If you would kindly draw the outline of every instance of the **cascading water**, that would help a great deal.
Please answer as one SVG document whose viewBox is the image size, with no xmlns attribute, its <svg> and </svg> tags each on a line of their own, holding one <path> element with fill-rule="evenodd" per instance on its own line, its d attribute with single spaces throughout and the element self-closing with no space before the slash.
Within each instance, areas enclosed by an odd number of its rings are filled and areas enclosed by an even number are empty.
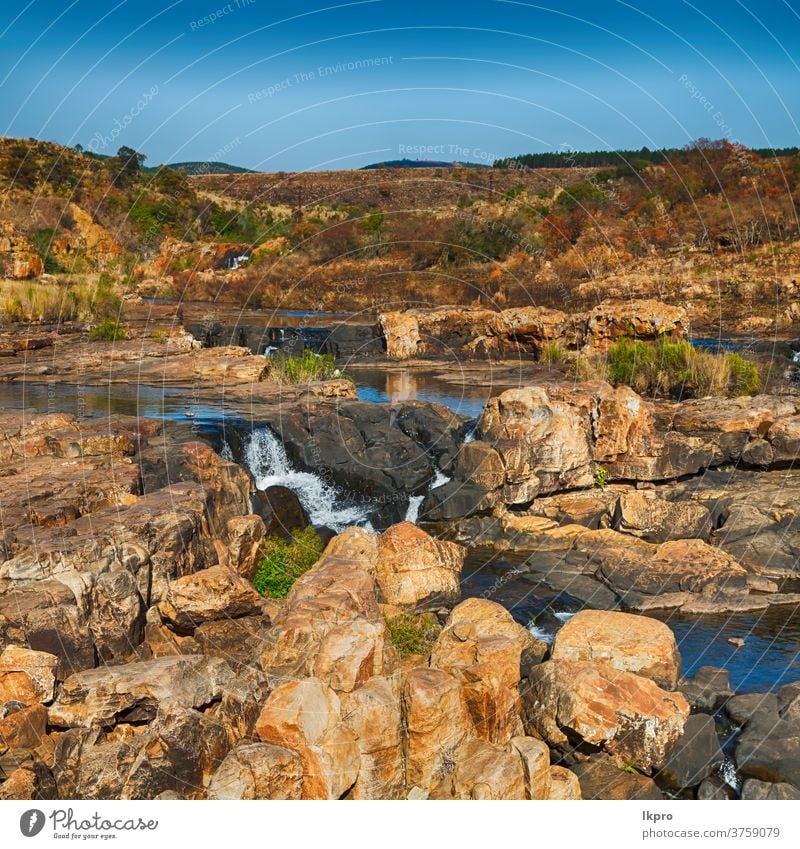
<svg viewBox="0 0 800 849">
<path fill-rule="evenodd" d="M 419 512 L 425 496 L 424 495 L 410 496 L 405 521 L 416 524 L 419 517 Z M 440 468 L 436 468 L 434 477 L 432 478 L 428 488 L 428 492 L 449 482 L 451 478 L 445 475 Z"/>
<path fill-rule="evenodd" d="M 528 631 L 537 639 L 549 644 L 553 643 L 554 635 L 535 624 L 532 620 L 527 626 Z"/>
<path fill-rule="evenodd" d="M 725 783 L 739 795 L 741 791 L 741 781 L 736 769 L 736 766 L 732 758 L 726 754 L 723 762 L 720 768 L 720 776 Z"/>
<path fill-rule="evenodd" d="M 258 490 L 277 485 L 284 486 L 295 492 L 314 525 L 326 526 L 338 533 L 352 525 L 370 526 L 366 508 L 358 505 L 340 505 L 337 490 L 314 473 L 297 471 L 290 462 L 283 445 L 274 433 L 267 428 L 253 430 L 248 440 L 245 452 L 245 462 L 254 479 Z"/>
<path fill-rule="evenodd" d="M 231 448 L 227 441 L 223 441 L 222 447 L 220 451 L 220 457 L 227 461 L 234 461 L 234 456 Z"/>
</svg>

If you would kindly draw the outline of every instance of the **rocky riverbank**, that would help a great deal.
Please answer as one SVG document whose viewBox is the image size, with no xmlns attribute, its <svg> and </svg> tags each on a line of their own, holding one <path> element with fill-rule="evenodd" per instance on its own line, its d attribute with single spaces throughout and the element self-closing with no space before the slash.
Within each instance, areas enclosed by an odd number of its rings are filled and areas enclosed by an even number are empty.
<svg viewBox="0 0 800 849">
<path fill-rule="evenodd" d="M 0 418 L 3 544 L 0 554 L 0 798 L 510 798 L 797 798 L 800 785 L 794 741 L 800 738 L 797 683 L 763 694 L 734 694 L 724 670 L 702 668 L 686 679 L 673 630 L 646 612 L 676 611 L 694 616 L 797 606 L 796 458 L 800 445 L 800 401 L 793 395 L 650 402 L 627 387 L 551 380 L 543 371 L 490 399 L 475 425 L 441 404 L 410 400 L 380 405 L 359 400 L 347 379 L 284 387 L 269 380 L 267 360 L 239 347 L 200 348 L 178 330 L 163 341 L 144 334 L 116 343 L 91 343 L 80 334 L 8 334 L 2 375 L 12 384 L 42 381 L 58 393 L 71 386 L 170 386 L 187 395 L 186 416 L 161 419 L 6 411 Z M 516 572 L 578 600 L 581 606 L 548 644 L 514 618 L 492 595 L 461 600 L 467 546 L 471 555 L 513 552 Z M 311 521 L 328 544 L 312 568 L 297 578 L 286 598 L 261 597 L 253 585 L 267 538 L 305 527 Z M 351 510 L 319 522 L 308 508 L 309 486 Z M 191 418 L 198 398 L 224 411 L 214 430 L 199 432 Z"/>
</svg>

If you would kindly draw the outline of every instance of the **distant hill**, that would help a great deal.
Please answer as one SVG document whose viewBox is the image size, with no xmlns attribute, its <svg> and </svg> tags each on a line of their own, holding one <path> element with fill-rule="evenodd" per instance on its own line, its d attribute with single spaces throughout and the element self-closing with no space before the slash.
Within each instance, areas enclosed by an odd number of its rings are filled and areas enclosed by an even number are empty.
<svg viewBox="0 0 800 849">
<path fill-rule="evenodd" d="M 170 163 L 167 167 L 189 175 L 221 174 L 258 173 L 249 169 L 217 161 L 204 162 L 200 161 L 190 161 L 186 162 Z"/>
<path fill-rule="evenodd" d="M 370 164 L 363 167 L 359 170 L 389 169 L 387 168 L 447 168 L 462 167 L 479 168 L 490 167 L 484 164 L 463 162 L 454 162 L 427 160 L 421 160 L 402 159 Z"/>
</svg>

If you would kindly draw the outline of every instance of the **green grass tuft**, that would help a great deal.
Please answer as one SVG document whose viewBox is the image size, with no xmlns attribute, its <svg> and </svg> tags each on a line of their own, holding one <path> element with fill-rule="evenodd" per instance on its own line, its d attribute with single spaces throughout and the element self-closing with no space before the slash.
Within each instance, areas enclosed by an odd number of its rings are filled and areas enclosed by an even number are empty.
<svg viewBox="0 0 800 849">
<path fill-rule="evenodd" d="M 252 582 L 256 590 L 263 596 L 273 598 L 285 598 L 298 578 L 313 567 L 321 555 L 324 548 L 322 539 L 310 524 L 305 529 L 293 531 L 291 542 L 278 537 L 269 537 L 263 543 L 261 559 Z"/>
</svg>

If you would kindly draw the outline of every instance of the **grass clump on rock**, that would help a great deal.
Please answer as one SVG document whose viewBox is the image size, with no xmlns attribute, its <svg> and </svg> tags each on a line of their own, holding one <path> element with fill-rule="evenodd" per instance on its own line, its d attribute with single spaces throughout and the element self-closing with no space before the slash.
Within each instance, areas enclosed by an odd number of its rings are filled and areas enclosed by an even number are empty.
<svg viewBox="0 0 800 849">
<path fill-rule="evenodd" d="M 756 364 L 737 353 L 702 351 L 685 340 L 672 341 L 663 336 L 652 344 L 639 339 L 620 338 L 610 346 L 606 363 L 608 380 L 615 385 L 625 384 L 642 394 L 649 393 L 682 397 L 726 397 L 756 394 L 760 390 L 761 382 Z"/>
<path fill-rule="evenodd" d="M 127 338 L 127 330 L 120 322 L 113 318 L 105 318 L 89 330 L 88 336 L 91 341 L 119 341 Z"/>
<path fill-rule="evenodd" d="M 321 555 L 324 548 L 323 541 L 313 527 L 309 525 L 305 529 L 292 531 L 290 541 L 276 536 L 266 538 L 262 547 L 262 556 L 252 582 L 256 590 L 263 596 L 273 598 L 286 598 L 296 580 L 303 574 L 312 568 Z"/>
<path fill-rule="evenodd" d="M 396 616 L 387 618 L 386 622 L 390 635 L 390 642 L 397 650 L 402 659 L 414 655 L 428 655 L 441 630 L 440 626 L 433 615 L 428 613 L 419 615 L 408 613 L 402 613 Z"/>
<path fill-rule="evenodd" d="M 269 371 L 270 377 L 278 383 L 287 384 L 296 384 L 313 381 L 320 381 L 342 376 L 340 371 L 336 367 L 334 357 L 328 354 L 317 354 L 307 348 L 300 355 L 290 354 L 279 351 L 274 354 L 270 360 Z"/>
</svg>

